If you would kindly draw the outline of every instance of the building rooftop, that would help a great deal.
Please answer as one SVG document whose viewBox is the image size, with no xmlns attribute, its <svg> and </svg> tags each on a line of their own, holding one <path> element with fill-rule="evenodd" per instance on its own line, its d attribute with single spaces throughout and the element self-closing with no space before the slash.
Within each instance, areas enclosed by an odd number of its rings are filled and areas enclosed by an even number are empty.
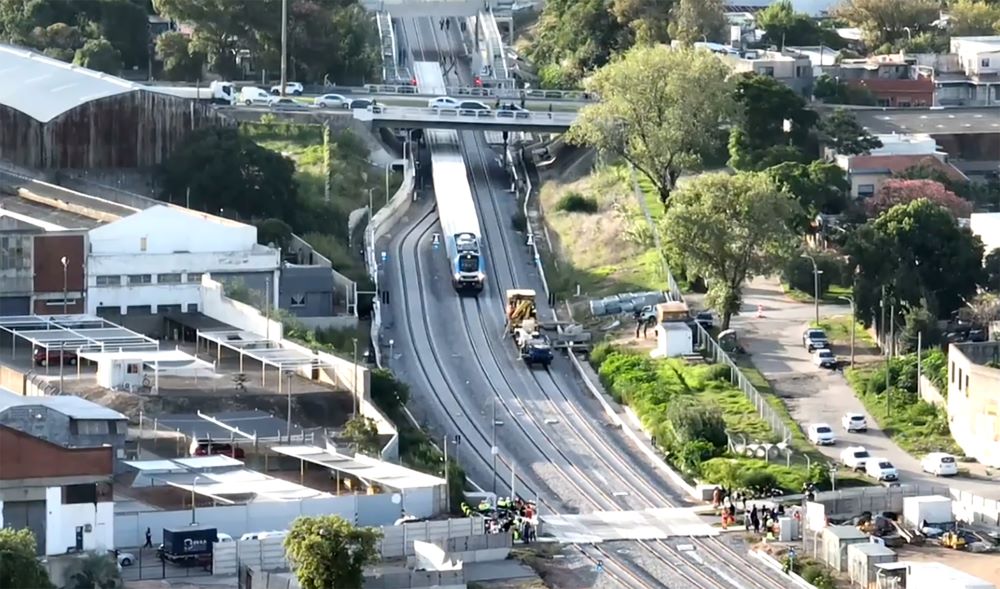
<svg viewBox="0 0 1000 589">
<path fill-rule="evenodd" d="M 979 133 L 1000 134 L 1000 108 L 994 107 L 977 108 L 891 109 L 856 108 L 851 110 L 860 124 L 874 134 L 907 133 L 948 134 L 968 134 Z"/>
<path fill-rule="evenodd" d="M 951 49 L 953 53 L 968 51 L 974 53 L 1000 51 L 1000 35 L 994 35 L 990 36 L 975 36 L 951 37 Z"/>
<path fill-rule="evenodd" d="M 82 104 L 99 99 L 139 90 L 142 86 L 119 78 L 70 64 L 24 49 L 8 45 L 0 45 L 0 78 L 17 82 L 0 85 L 0 105 L 4 105 L 24 113 L 37 121 L 45 123 Z"/>
<path fill-rule="evenodd" d="M 232 411 L 206 415 L 201 413 L 164 415 L 157 417 L 157 427 L 161 429 L 173 430 L 192 438 L 201 439 L 226 440 L 233 438 L 238 441 L 247 441 L 248 437 L 271 438 L 285 438 L 288 434 L 287 421 L 258 410 L 251 411 Z M 302 428 L 293 423 L 291 432 L 294 437 L 302 436 Z"/>
<path fill-rule="evenodd" d="M 77 420 L 127 420 L 126 416 L 118 412 L 82 398 L 68 395 L 50 396 L 26 396 L 20 395 L 0 387 L 0 411 L 15 407 L 44 406 Z"/>
<path fill-rule="evenodd" d="M 399 490 L 432 487 L 442 485 L 446 482 L 443 478 L 416 471 L 405 467 L 358 454 L 353 457 L 320 447 L 312 446 L 275 446 L 270 449 L 275 452 L 344 473 L 362 480 Z"/>
<path fill-rule="evenodd" d="M 53 207 L 26 199 L 18 195 L 5 195 L 0 192 L 0 216 L 9 216 L 27 224 L 36 226 L 46 231 L 87 230 L 106 224 L 104 221 L 69 211 Z"/>
<path fill-rule="evenodd" d="M 861 155 L 850 157 L 848 161 L 848 167 L 850 172 L 877 171 L 883 171 L 894 174 L 899 173 L 916 166 L 924 166 L 937 169 L 957 181 L 968 181 L 967 177 L 951 165 L 932 155 L 922 154 L 918 155 Z"/>
</svg>

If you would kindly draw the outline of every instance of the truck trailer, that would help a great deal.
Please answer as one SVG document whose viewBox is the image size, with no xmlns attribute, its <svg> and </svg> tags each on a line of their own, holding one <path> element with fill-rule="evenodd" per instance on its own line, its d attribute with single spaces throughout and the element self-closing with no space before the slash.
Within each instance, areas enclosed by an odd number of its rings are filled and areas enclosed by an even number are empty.
<svg viewBox="0 0 1000 589">
<path fill-rule="evenodd" d="M 590 334 L 576 324 L 559 322 L 543 322 L 539 320 L 535 291 L 530 289 L 511 289 L 506 291 L 506 333 L 512 336 L 521 358 L 530 366 L 537 364 L 547 367 L 552 362 L 554 349 L 566 349 L 572 351 L 589 352 Z"/>
<path fill-rule="evenodd" d="M 160 558 L 168 562 L 190 566 L 197 565 L 211 564 L 214 543 L 218 541 L 218 535 L 216 527 L 194 526 L 176 528 L 163 528 L 163 542 L 157 551 Z"/>
</svg>

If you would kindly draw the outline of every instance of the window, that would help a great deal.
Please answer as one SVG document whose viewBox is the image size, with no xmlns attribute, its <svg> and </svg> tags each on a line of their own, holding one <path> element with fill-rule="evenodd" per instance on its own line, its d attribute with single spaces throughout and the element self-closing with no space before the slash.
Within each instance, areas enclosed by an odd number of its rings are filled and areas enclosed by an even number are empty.
<svg viewBox="0 0 1000 589">
<path fill-rule="evenodd" d="M 31 268 L 30 250 L 31 236 L 22 236 L 14 235 L 0 237 L 0 270 L 26 270 Z"/>
<path fill-rule="evenodd" d="M 985 68 L 989 68 L 990 66 L 990 59 L 988 58 L 982 58 L 981 61 L 981 67 Z"/>
<path fill-rule="evenodd" d="M 140 251 L 146 252 L 148 243 L 147 237 L 141 237 L 140 240 Z"/>
<path fill-rule="evenodd" d="M 304 307 L 306 303 L 306 295 L 301 293 L 291 295 L 290 303 L 290 307 Z"/>
<path fill-rule="evenodd" d="M 950 364 L 950 375 L 951 383 L 955 383 L 955 365 L 953 360 Z"/>
<path fill-rule="evenodd" d="M 202 273 L 187 273 L 187 283 L 200 283 L 202 278 Z"/>
<path fill-rule="evenodd" d="M 958 386 L 960 392 L 962 389 L 962 370 L 960 367 L 958 370 Z"/>
<path fill-rule="evenodd" d="M 861 197 L 869 197 L 873 195 L 875 191 L 875 188 L 873 184 L 863 184 L 858 186 L 858 195 Z"/>
<path fill-rule="evenodd" d="M 879 98 L 875 101 L 877 102 L 877 106 L 883 107 L 887 107 L 891 106 L 890 101 L 888 98 Z"/>
<path fill-rule="evenodd" d="M 90 483 L 88 484 L 75 484 L 62 487 L 62 504 L 97 503 L 97 483 Z"/>
<path fill-rule="evenodd" d="M 774 67 L 768 66 L 762 66 L 761 69 L 760 74 L 765 76 L 774 77 Z"/>
<path fill-rule="evenodd" d="M 128 275 L 128 285 L 139 285 L 150 284 L 152 283 L 152 279 L 150 274 L 140 274 L 136 275 Z"/>
<path fill-rule="evenodd" d="M 808 66 L 796 66 L 796 77 L 806 77 L 808 72 Z"/>
<path fill-rule="evenodd" d="M 198 304 L 194 303 L 190 303 L 192 304 L 188 304 L 187 308 L 189 313 L 194 313 L 198 312 Z"/>
<path fill-rule="evenodd" d="M 128 306 L 126 309 L 126 314 L 131 315 L 152 315 L 152 307 L 149 305 L 139 305 L 137 306 Z"/>
<path fill-rule="evenodd" d="M 96 286 L 121 286 L 121 275 L 97 275 L 96 278 Z"/>
<path fill-rule="evenodd" d="M 109 432 L 107 421 L 99 420 L 73 420 L 72 423 L 76 432 L 73 432 L 78 435 L 107 435 Z"/>
<path fill-rule="evenodd" d="M 902 100 L 902 99 L 898 101 L 897 106 L 902 107 L 911 107 L 912 105 L 911 101 L 909 100 Z"/>
<path fill-rule="evenodd" d="M 182 277 L 180 273 L 170 273 L 166 274 L 157 274 L 157 284 L 178 284 L 182 282 L 181 277 Z"/>
</svg>

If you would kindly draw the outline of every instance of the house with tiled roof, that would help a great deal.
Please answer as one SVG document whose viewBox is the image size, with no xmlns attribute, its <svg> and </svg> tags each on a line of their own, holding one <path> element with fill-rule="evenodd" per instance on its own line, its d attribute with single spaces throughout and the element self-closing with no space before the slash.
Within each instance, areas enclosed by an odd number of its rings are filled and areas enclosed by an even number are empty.
<svg viewBox="0 0 1000 589">
<path fill-rule="evenodd" d="M 868 155 L 835 155 L 835 161 L 847 174 L 851 187 L 851 195 L 857 198 L 866 198 L 874 195 L 884 181 L 913 167 L 922 167 L 936 169 L 957 182 L 968 182 L 969 178 L 948 161 L 948 155 L 939 149 L 934 139 L 927 135 L 877 135 L 883 143 L 883 147 L 873 150 Z"/>
</svg>

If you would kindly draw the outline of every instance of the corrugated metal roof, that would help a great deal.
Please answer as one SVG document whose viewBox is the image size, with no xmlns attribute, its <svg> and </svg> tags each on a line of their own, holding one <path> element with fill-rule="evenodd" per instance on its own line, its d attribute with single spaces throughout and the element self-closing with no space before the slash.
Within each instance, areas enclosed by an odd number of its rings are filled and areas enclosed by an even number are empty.
<svg viewBox="0 0 1000 589">
<path fill-rule="evenodd" d="M 110 75 L 80 67 L 20 48 L 7 45 L 0 45 L 0 78 L 9 81 L 0 86 L 0 103 L 26 114 L 36 120 L 45 123 L 84 103 L 141 89 L 142 86 Z"/>
<path fill-rule="evenodd" d="M 73 419 L 84 420 L 92 419 L 113 420 L 127 420 L 126 416 L 118 412 L 82 398 L 68 395 L 48 396 L 23 396 L 0 388 L 0 411 L 17 406 L 44 406 L 63 414 Z"/>
</svg>

